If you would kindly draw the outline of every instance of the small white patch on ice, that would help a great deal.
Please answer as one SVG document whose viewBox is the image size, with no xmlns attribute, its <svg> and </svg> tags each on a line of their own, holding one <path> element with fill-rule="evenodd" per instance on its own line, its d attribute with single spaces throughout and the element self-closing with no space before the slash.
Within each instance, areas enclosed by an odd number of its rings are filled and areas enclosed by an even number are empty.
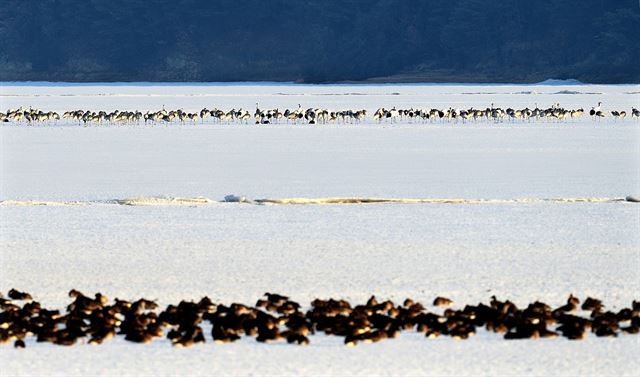
<svg viewBox="0 0 640 377">
<path fill-rule="evenodd" d="M 235 203 L 250 203 L 255 204 L 254 200 L 248 199 L 244 196 L 230 195 L 226 195 L 224 198 L 224 202 Z"/>
</svg>

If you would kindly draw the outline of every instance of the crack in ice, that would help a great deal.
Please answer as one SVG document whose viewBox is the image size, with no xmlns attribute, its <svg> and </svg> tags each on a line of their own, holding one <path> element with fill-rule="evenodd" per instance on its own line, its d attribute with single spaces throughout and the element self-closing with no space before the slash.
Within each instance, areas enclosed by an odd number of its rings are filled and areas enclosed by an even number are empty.
<svg viewBox="0 0 640 377">
<path fill-rule="evenodd" d="M 227 195 L 222 201 L 213 200 L 203 196 L 191 197 L 147 196 L 119 199 L 102 200 L 70 201 L 24 200 L 6 200 L 0 201 L 0 206 L 78 206 L 101 205 L 150 206 L 197 206 L 227 203 L 241 203 L 259 205 L 309 205 L 332 204 L 454 204 L 462 205 L 485 204 L 525 204 L 548 203 L 597 203 L 640 202 L 638 196 L 616 197 L 566 197 L 544 198 L 531 197 L 527 198 L 498 199 L 440 198 L 392 198 L 358 197 L 292 198 L 274 198 L 252 199 L 243 196 Z"/>
</svg>

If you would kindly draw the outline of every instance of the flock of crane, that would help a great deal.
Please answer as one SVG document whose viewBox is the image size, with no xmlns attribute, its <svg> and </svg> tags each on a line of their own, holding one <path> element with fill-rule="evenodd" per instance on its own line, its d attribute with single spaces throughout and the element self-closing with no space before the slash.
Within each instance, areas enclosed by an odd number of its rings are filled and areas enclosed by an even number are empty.
<svg viewBox="0 0 640 377">
<path fill-rule="evenodd" d="M 9 109 L 6 113 L 0 112 L 0 122 L 20 124 L 46 124 L 64 119 L 86 125 L 91 124 L 109 124 L 114 125 L 137 124 L 197 123 L 212 122 L 226 124 L 250 124 L 278 124 L 283 122 L 297 124 L 324 124 L 331 123 L 358 124 L 367 119 L 368 113 L 366 109 L 333 111 L 321 108 L 303 108 L 299 104 L 297 109 L 260 109 L 256 103 L 256 109 L 253 114 L 244 109 L 224 111 L 216 108 L 212 110 L 205 108 L 195 112 L 187 112 L 181 109 L 150 111 L 145 112 L 117 110 L 110 112 L 104 111 L 76 110 L 64 112 L 62 117 L 56 112 L 51 111 L 47 112 L 32 108 Z M 494 107 L 492 103 L 491 106 L 484 109 L 469 108 L 465 109 L 455 109 L 451 107 L 447 109 L 419 109 L 378 108 L 373 115 L 373 121 L 378 123 L 387 122 L 391 123 L 402 122 L 443 122 L 494 121 L 494 122 L 544 120 L 561 121 L 583 117 L 585 113 L 584 109 L 565 109 L 558 104 L 542 109 L 536 105 L 533 109 L 527 108 L 519 109 Z M 626 111 L 606 111 L 601 109 L 601 102 L 587 113 L 594 119 L 598 119 L 610 116 L 617 120 L 622 120 L 628 115 Z M 640 119 L 640 110 L 633 108 L 630 113 L 632 118 Z"/>
</svg>

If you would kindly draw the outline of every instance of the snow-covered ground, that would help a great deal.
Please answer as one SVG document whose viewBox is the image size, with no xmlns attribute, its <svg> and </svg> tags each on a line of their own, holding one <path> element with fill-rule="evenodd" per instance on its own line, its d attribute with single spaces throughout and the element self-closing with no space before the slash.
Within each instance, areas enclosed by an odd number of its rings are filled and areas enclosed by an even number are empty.
<svg viewBox="0 0 640 377">
<path fill-rule="evenodd" d="M 72 287 L 89 294 L 100 291 L 112 298 L 153 298 L 164 304 L 207 295 L 218 301 L 254 303 L 265 291 L 279 292 L 305 305 L 316 296 L 365 301 L 371 294 L 399 301 L 409 297 L 428 303 L 437 295 L 449 296 L 458 305 L 488 301 L 492 294 L 522 305 L 537 299 L 560 306 L 569 294 L 602 298 L 607 308 L 618 309 L 640 298 L 640 206 L 627 202 L 510 202 L 503 199 L 614 198 L 640 194 L 640 122 L 634 120 L 593 122 L 587 118 L 564 123 L 478 123 L 471 125 L 433 124 L 302 126 L 285 125 L 259 126 L 196 125 L 105 127 L 64 125 L 41 127 L 0 126 L 0 289 L 25 289 L 47 306 L 62 308 Z M 361 375 L 633 375 L 638 372 L 639 337 L 622 335 L 615 339 L 504 341 L 500 336 L 480 331 L 476 338 L 458 342 L 449 338 L 430 340 L 406 331 L 399 339 L 347 349 L 336 337 L 312 336 L 310 346 L 264 345 L 247 338 L 236 344 L 175 349 L 165 340 L 141 346 L 118 339 L 97 347 L 83 345 L 67 348 L 30 342 L 23 351 L 0 346 L 1 375 L 175 375 L 179 374 L 252 375 L 352 374 Z M 589 108 L 601 100 L 606 109 L 628 110 L 639 106 L 640 86 L 452 85 L 305 86 L 293 85 L 99 86 L 5 85 L 0 88 L 0 109 L 28 106 L 57 111 L 80 108 L 141 110 L 182 107 L 192 111 L 203 107 L 236 108 L 315 106 L 343 108 L 474 106 L 548 106 L 559 101 L 562 106 Z M 495 203 L 253 205 L 244 203 L 162 205 L 134 206 L 110 204 L 116 199 L 164 196 L 221 200 L 229 193 L 253 198 L 311 198 L 346 197 L 502 199 Z M 34 206 L 28 200 L 55 202 L 80 201 L 90 205 Z M 565 90 L 583 94 L 555 94 Z"/>
<path fill-rule="evenodd" d="M 53 111 L 80 110 L 158 110 L 164 105 L 168 109 L 182 108 L 186 111 L 194 111 L 204 108 L 238 109 L 243 108 L 253 111 L 257 102 L 260 108 L 297 108 L 299 103 L 302 107 L 326 107 L 332 109 L 352 108 L 374 110 L 380 106 L 406 108 L 422 108 L 472 107 L 483 109 L 491 106 L 491 102 L 500 107 L 517 106 L 533 108 L 537 105 L 542 108 L 558 103 L 566 107 L 589 109 L 603 101 L 602 110 L 626 110 L 629 116 L 631 107 L 639 108 L 640 85 L 469 85 L 461 84 L 439 85 L 412 84 L 348 85 L 236 84 L 163 84 L 127 83 L 107 85 L 93 84 L 56 84 L 46 83 L 37 84 L 1 82 L 1 109 L 31 106 Z"/>
</svg>

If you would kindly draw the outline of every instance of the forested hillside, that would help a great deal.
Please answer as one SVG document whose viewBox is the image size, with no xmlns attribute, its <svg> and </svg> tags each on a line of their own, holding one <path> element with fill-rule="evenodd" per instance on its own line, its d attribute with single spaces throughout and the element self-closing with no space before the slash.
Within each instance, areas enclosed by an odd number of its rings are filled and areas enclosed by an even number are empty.
<svg viewBox="0 0 640 377">
<path fill-rule="evenodd" d="M 333 1 L 291 0 L 37 0 L 3 0 L 0 9 L 0 80 L 99 81 L 242 81 L 264 80 L 312 82 L 377 80 L 402 81 L 535 82 L 550 78 L 573 78 L 587 82 L 640 82 L 640 7 L 637 0 L 539 0 L 533 1 L 453 0 L 445 1 L 403 0 L 353 0 Z"/>
</svg>

